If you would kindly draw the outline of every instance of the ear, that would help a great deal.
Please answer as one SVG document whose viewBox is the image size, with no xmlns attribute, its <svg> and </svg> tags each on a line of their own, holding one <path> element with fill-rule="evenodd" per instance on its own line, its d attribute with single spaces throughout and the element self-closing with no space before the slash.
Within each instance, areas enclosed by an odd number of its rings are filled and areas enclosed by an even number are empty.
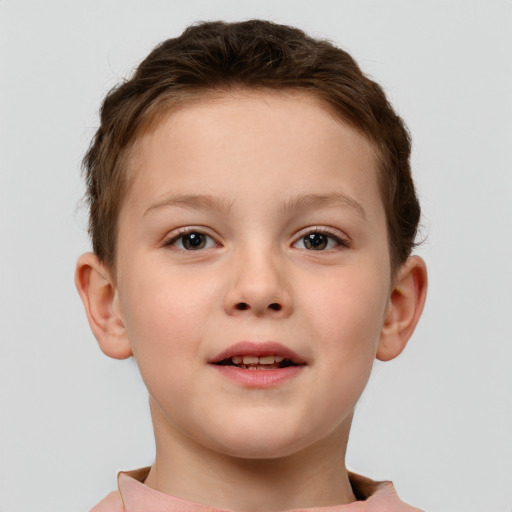
<svg viewBox="0 0 512 512">
<path fill-rule="evenodd" d="M 427 272 L 424 260 L 418 256 L 411 256 L 404 264 L 398 273 L 395 284 L 390 296 L 376 356 L 378 360 L 387 361 L 396 357 L 403 351 L 417 324 L 422 313 L 426 297 L 427 287 Z"/>
<path fill-rule="evenodd" d="M 75 275 L 75 284 L 83 302 L 91 329 L 102 351 L 110 357 L 117 359 L 126 359 L 133 354 L 126 332 L 123 316 L 118 297 L 115 281 L 108 270 L 94 253 L 85 253 L 78 260 Z"/>
</svg>

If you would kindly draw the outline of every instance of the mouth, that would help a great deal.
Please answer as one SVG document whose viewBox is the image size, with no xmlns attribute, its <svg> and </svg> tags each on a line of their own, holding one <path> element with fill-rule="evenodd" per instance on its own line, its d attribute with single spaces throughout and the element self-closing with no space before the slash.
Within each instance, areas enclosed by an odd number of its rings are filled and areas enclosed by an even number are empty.
<svg viewBox="0 0 512 512">
<path fill-rule="evenodd" d="M 299 366 L 299 364 L 290 359 L 277 355 L 254 356 L 252 355 L 236 355 L 231 357 L 223 359 L 212 364 L 220 366 L 232 366 L 247 370 L 268 370 L 284 368 L 295 366 Z"/>
<path fill-rule="evenodd" d="M 209 363 L 219 366 L 230 367 L 234 367 L 246 370 L 273 370 L 306 365 L 306 360 L 294 351 L 279 343 L 271 342 L 240 342 L 229 347 L 211 359 Z"/>
<path fill-rule="evenodd" d="M 253 342 L 245 341 L 234 344 L 218 354 L 207 362 L 223 376 L 242 388 L 255 389 L 273 389 L 291 381 L 301 375 L 307 365 L 306 359 L 280 343 L 272 342 Z"/>
</svg>

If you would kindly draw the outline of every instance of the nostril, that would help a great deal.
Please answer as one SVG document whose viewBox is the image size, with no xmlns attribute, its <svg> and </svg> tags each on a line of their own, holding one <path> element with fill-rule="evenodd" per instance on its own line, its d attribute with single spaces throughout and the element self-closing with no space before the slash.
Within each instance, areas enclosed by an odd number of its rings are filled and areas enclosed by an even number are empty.
<svg viewBox="0 0 512 512">
<path fill-rule="evenodd" d="M 243 311 L 251 309 L 251 307 L 248 303 L 242 302 L 240 302 L 236 304 L 235 309 L 239 311 Z M 268 305 L 268 309 L 270 309 L 274 311 L 281 311 L 283 307 L 281 304 L 277 303 L 272 303 Z"/>
</svg>

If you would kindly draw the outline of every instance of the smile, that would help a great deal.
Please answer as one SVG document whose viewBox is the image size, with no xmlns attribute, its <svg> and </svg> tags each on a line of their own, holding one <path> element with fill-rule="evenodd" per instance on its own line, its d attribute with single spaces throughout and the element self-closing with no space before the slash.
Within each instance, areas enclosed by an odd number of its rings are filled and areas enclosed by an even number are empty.
<svg viewBox="0 0 512 512">
<path fill-rule="evenodd" d="M 299 355 L 283 345 L 272 342 L 259 343 L 249 342 L 241 342 L 230 347 L 219 354 L 209 361 L 224 376 L 246 387 L 264 388 L 274 386 L 300 374 L 302 369 L 306 366 L 306 361 Z"/>
<path fill-rule="evenodd" d="M 296 366 L 298 365 L 291 360 L 283 357 L 275 355 L 261 356 L 262 357 L 245 355 L 243 356 L 235 356 L 222 360 L 214 364 L 226 366 L 233 366 L 244 369 L 253 370 L 265 370 L 283 368 L 291 366 Z"/>
</svg>

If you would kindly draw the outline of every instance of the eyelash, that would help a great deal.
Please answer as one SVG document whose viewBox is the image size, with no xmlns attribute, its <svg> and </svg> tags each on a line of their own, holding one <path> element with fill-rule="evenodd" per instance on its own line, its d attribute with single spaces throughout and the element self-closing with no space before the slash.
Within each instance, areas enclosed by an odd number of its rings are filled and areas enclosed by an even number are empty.
<svg viewBox="0 0 512 512">
<path fill-rule="evenodd" d="M 219 246 L 212 236 L 205 233 L 199 228 L 184 228 L 179 230 L 164 241 L 162 245 L 167 246 L 172 246 L 181 239 L 182 239 L 188 235 L 195 234 L 201 235 L 208 238 L 213 241 L 214 245 Z M 179 250 L 187 252 L 193 252 L 195 249 L 187 249 L 183 247 L 178 249 Z M 195 250 L 200 250 L 204 249 L 204 247 L 201 247 Z M 205 248 L 211 248 L 210 246 Z"/>
<path fill-rule="evenodd" d="M 338 236 L 328 229 L 322 228 L 309 228 L 307 231 L 303 231 L 292 244 L 292 248 L 298 243 L 302 241 L 304 244 L 306 237 L 314 235 L 322 235 L 326 237 L 328 245 L 329 240 L 334 241 L 337 245 L 334 247 L 329 247 L 318 249 L 305 247 L 300 249 L 308 251 L 317 251 L 322 252 L 332 250 L 339 247 L 346 248 L 350 248 L 350 243 L 347 238 Z M 163 242 L 163 246 L 173 246 L 174 244 L 188 235 L 197 234 L 210 239 L 217 247 L 221 245 L 215 241 L 213 237 L 205 233 L 199 228 L 184 228 L 173 234 Z M 188 249 L 184 247 L 178 248 L 179 250 L 187 252 L 192 252 L 195 250 L 200 250 L 212 248 L 214 246 L 210 242 L 210 247 L 199 247 L 195 249 Z M 309 242 L 314 242 L 311 238 Z M 208 244 L 208 240 L 204 243 Z"/>
<path fill-rule="evenodd" d="M 336 247 L 333 247 L 325 249 L 319 249 L 319 251 L 327 251 L 339 248 L 339 247 L 346 248 L 350 248 L 351 246 L 349 240 L 346 238 L 333 233 L 331 230 L 323 228 L 310 228 L 306 231 L 303 231 L 293 244 L 294 245 L 301 241 L 304 242 L 307 236 L 316 235 L 323 235 L 328 239 L 332 240 L 337 243 Z M 314 251 L 314 249 L 305 248 L 302 250 Z"/>
</svg>

